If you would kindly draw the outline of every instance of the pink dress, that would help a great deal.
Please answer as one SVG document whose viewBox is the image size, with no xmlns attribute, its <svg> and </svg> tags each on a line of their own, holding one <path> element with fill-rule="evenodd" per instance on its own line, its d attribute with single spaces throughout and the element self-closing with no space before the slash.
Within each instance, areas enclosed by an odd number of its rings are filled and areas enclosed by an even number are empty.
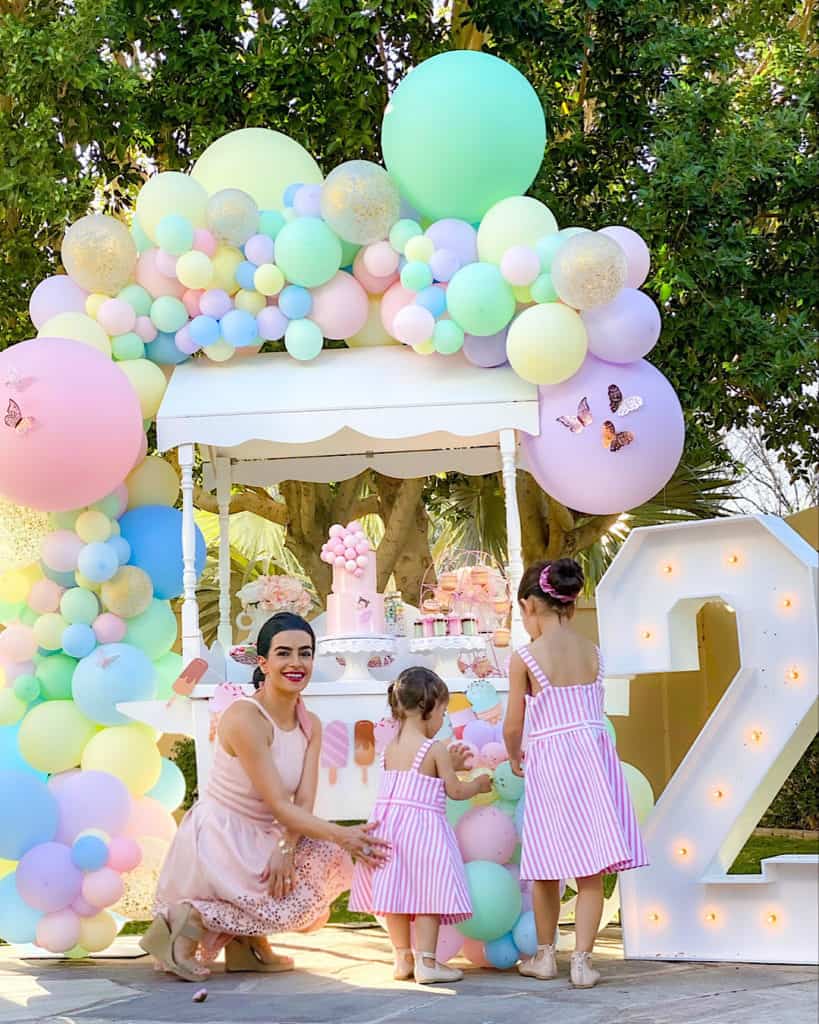
<svg viewBox="0 0 819 1024">
<path fill-rule="evenodd" d="M 537 695 L 526 694 L 527 745 L 525 761 L 525 790 L 520 875 L 523 880 L 549 880 L 575 878 L 627 870 L 647 865 L 648 860 L 620 762 L 603 720 L 603 666 L 599 651 L 598 675 L 593 683 L 553 687 L 527 647 L 518 652 L 528 670 L 542 688 Z"/>
<path fill-rule="evenodd" d="M 420 765 L 435 740 L 429 740 L 419 748 L 410 770 L 386 770 L 382 754 L 383 771 L 379 794 L 370 820 L 379 822 L 377 834 L 391 844 L 391 858 L 385 865 L 373 870 L 360 862 L 356 863 L 349 905 L 352 910 L 377 914 L 438 915 L 442 924 L 453 924 L 471 918 L 472 910 L 462 859 L 454 833 L 446 818 L 446 794 L 443 779 L 420 774 Z"/>
<path fill-rule="evenodd" d="M 201 948 L 205 958 L 213 957 L 232 936 L 268 934 L 291 931 L 306 931 L 323 922 L 334 899 L 349 887 L 353 868 L 349 856 L 333 843 L 302 837 L 296 847 L 297 880 L 292 892 L 281 900 L 273 899 L 262 876 L 282 830 L 252 784 L 239 759 L 228 754 L 217 741 L 212 769 L 206 792 L 183 819 L 164 864 L 157 888 L 156 913 L 166 913 L 169 905 L 183 900 L 196 906 L 209 933 Z M 263 707 L 251 698 L 239 698 L 250 701 L 274 728 L 271 755 L 282 783 L 291 799 L 299 788 L 311 720 L 299 705 L 299 727 L 288 732 L 276 726 Z"/>
</svg>

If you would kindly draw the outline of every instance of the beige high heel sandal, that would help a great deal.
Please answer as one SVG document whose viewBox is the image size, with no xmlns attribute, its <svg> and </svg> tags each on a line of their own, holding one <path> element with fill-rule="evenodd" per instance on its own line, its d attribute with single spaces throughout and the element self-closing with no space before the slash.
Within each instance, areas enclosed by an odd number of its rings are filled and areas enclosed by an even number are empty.
<svg viewBox="0 0 819 1024">
<path fill-rule="evenodd" d="M 235 937 L 225 947 L 225 972 L 241 972 L 280 973 L 292 971 L 295 965 L 292 958 L 272 953 L 275 958 L 274 962 L 265 962 L 261 956 L 246 937 Z"/>
<path fill-rule="evenodd" d="M 188 903 L 184 914 L 172 927 L 164 916 L 157 915 L 139 942 L 140 947 L 160 964 L 164 970 L 173 973 L 185 981 L 192 982 L 202 981 L 210 975 L 210 971 L 204 968 L 198 971 L 189 968 L 177 961 L 174 955 L 174 944 L 178 938 L 183 937 L 198 942 L 203 938 L 204 930 L 190 920 L 193 909 Z"/>
</svg>

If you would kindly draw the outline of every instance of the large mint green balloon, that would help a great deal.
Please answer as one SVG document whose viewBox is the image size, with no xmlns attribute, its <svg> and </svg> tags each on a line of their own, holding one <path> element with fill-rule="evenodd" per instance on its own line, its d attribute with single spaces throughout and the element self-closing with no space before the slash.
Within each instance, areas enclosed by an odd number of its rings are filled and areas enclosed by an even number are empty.
<svg viewBox="0 0 819 1024">
<path fill-rule="evenodd" d="M 184 666 L 183 658 L 177 653 L 171 652 L 164 655 L 154 662 L 154 666 L 156 673 L 157 684 L 156 699 L 161 700 L 169 699 L 172 695 L 172 685 L 181 673 Z"/>
<path fill-rule="evenodd" d="M 456 925 L 457 929 L 467 937 L 486 942 L 497 938 L 513 928 L 521 913 L 522 899 L 518 883 L 511 873 L 499 864 L 487 861 L 472 861 L 464 866 L 474 915 L 469 920 Z"/>
<path fill-rule="evenodd" d="M 36 666 L 35 673 L 40 685 L 40 692 L 43 700 L 70 700 L 72 696 L 72 678 L 77 664 L 77 660 L 64 654 L 60 653 L 49 656 L 43 656 L 35 659 Z"/>
<path fill-rule="evenodd" d="M 342 245 L 335 233 L 319 218 L 301 217 L 285 225 L 276 238 L 275 247 L 275 261 L 290 282 L 308 288 L 318 287 L 331 279 L 340 268 L 342 259 Z"/>
<path fill-rule="evenodd" d="M 142 650 L 150 660 L 155 661 L 168 653 L 177 639 L 178 625 L 169 601 L 154 598 L 145 611 L 127 621 L 127 630 L 123 641 Z"/>
<path fill-rule="evenodd" d="M 472 51 L 449 51 L 423 62 L 402 80 L 389 102 L 383 119 L 381 139 L 385 164 L 404 197 L 419 211 L 433 220 L 450 217 L 475 223 L 499 200 L 526 192 L 535 177 L 544 155 L 546 132 L 542 105 L 532 86 L 513 66 L 487 53 Z"/>
<path fill-rule="evenodd" d="M 498 267 L 487 263 L 472 263 L 458 270 L 451 280 L 447 292 L 447 305 L 450 316 L 467 333 L 478 336 L 490 336 L 503 330 L 513 318 L 516 307 L 515 297 L 511 287 L 503 278 Z"/>
</svg>

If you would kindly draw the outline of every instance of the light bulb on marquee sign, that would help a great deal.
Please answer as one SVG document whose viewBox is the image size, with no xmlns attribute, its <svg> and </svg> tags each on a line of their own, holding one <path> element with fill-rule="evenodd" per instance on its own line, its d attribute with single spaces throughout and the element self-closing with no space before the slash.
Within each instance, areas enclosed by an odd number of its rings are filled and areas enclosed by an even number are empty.
<svg viewBox="0 0 819 1024">
<path fill-rule="evenodd" d="M 816 552 L 788 526 L 774 517 L 745 517 L 632 530 L 597 589 L 600 646 L 612 677 L 698 671 L 699 661 L 698 611 L 708 602 L 719 601 L 735 613 L 740 662 L 737 673 L 643 826 L 650 865 L 619 876 L 625 951 L 628 958 L 799 963 L 819 961 L 817 867 L 807 870 L 804 858 L 768 858 L 762 862 L 762 876 L 725 875 L 743 844 L 815 734 L 817 676 L 815 576 L 819 568 Z M 771 624 L 775 608 L 790 614 Z M 772 598 L 771 579 L 780 593 Z"/>
</svg>

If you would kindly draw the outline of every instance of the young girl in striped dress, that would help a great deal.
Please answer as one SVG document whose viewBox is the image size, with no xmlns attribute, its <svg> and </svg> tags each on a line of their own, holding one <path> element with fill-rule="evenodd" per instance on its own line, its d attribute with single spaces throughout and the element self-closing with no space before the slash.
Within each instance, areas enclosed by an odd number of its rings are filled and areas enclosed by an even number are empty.
<svg viewBox="0 0 819 1024">
<path fill-rule="evenodd" d="M 460 782 L 455 772 L 465 767 L 462 751 L 450 751 L 434 738 L 441 728 L 450 695 L 445 684 L 434 672 L 420 666 L 404 670 L 388 690 L 391 710 L 400 730 L 381 756 L 383 772 L 378 797 L 370 821 L 378 823 L 374 835 L 388 843 L 392 850 L 388 863 L 375 869 L 359 861 L 355 868 L 349 908 L 384 916 L 395 954 L 394 978 L 426 984 L 462 980 L 462 972 L 439 964 L 435 955 L 440 924 L 454 924 L 471 918 L 472 911 L 462 859 L 455 836 L 446 818 L 446 797 L 461 801 L 492 788 L 488 774 L 467 782 Z M 411 948 L 410 924 L 415 921 L 415 952 Z"/>
<path fill-rule="evenodd" d="M 524 574 L 518 592 L 524 625 L 533 642 L 514 654 L 510 666 L 510 690 L 503 735 L 514 771 L 526 778 L 520 879 L 531 880 L 539 948 L 535 956 L 518 967 L 522 975 L 546 981 L 557 976 L 553 942 L 560 911 L 560 880 L 576 879 L 578 890 L 575 920 L 576 949 L 571 958 L 571 982 L 576 988 L 593 988 L 600 976 L 591 966 L 591 954 L 603 908 L 603 875 L 647 865 L 647 857 L 617 753 L 605 727 L 603 711 L 603 667 L 599 649 L 569 626 L 584 581 L 581 567 L 571 558 L 531 565 Z M 527 729 L 525 776 L 521 766 L 524 719 Z"/>
</svg>

